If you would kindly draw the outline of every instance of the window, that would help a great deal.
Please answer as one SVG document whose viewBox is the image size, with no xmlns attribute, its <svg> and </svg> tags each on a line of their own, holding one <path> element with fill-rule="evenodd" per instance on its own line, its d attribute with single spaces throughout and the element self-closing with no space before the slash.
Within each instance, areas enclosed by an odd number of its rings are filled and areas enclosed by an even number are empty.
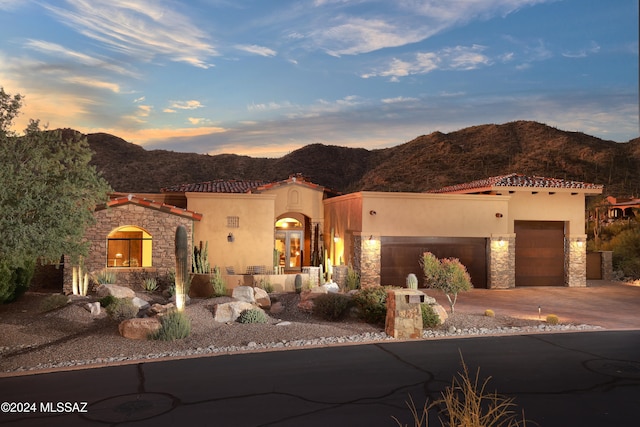
<svg viewBox="0 0 640 427">
<path fill-rule="evenodd" d="M 239 217 L 237 216 L 227 216 L 227 227 L 230 228 L 239 228 Z"/>
<path fill-rule="evenodd" d="M 151 267 L 152 263 L 152 240 L 151 235 L 141 228 L 133 226 L 124 226 L 113 231 L 108 235 L 107 242 L 107 267 L 114 267 L 133 268 L 138 267 Z"/>
</svg>

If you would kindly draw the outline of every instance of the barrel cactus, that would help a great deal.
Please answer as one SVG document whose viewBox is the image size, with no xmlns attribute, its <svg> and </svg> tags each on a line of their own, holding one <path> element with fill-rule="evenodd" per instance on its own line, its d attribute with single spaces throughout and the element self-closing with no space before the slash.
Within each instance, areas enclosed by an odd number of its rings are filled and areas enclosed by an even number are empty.
<svg viewBox="0 0 640 427">
<path fill-rule="evenodd" d="M 417 289 L 418 287 L 418 280 L 415 274 L 411 273 L 407 276 L 406 281 L 406 287 L 409 289 Z"/>
<path fill-rule="evenodd" d="M 267 323 L 267 317 L 265 313 L 262 309 L 258 308 L 243 310 L 238 318 L 238 322 L 243 324 L 252 323 Z"/>
</svg>

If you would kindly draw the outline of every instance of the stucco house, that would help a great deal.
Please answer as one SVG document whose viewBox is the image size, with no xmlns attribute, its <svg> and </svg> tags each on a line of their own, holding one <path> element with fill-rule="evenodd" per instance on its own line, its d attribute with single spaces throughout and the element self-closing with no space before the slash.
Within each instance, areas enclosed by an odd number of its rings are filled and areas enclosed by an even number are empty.
<svg viewBox="0 0 640 427">
<path fill-rule="evenodd" d="M 396 193 L 363 191 L 344 195 L 313 183 L 298 174 L 279 182 L 245 181 L 219 181 L 175 186 L 153 195 L 122 195 L 96 210 L 97 223 L 86 236 L 92 243 L 91 255 L 87 261 L 92 269 L 105 268 L 128 274 L 140 270 L 169 269 L 173 262 L 173 234 L 178 223 L 187 226 L 192 243 L 208 242 L 210 264 L 221 266 L 225 274 L 285 274 L 302 272 L 305 267 L 323 264 L 325 268 L 350 264 L 360 273 L 362 285 L 403 285 L 407 274 L 414 273 L 421 279 L 419 259 L 423 252 L 430 251 L 441 257 L 457 257 L 468 267 L 474 287 L 505 288 L 517 286 L 586 286 L 585 196 L 601 194 L 603 186 L 575 181 L 510 174 L 453 186 L 427 193 Z M 117 241 L 140 241 L 143 255 L 125 265 L 113 250 Z"/>
</svg>

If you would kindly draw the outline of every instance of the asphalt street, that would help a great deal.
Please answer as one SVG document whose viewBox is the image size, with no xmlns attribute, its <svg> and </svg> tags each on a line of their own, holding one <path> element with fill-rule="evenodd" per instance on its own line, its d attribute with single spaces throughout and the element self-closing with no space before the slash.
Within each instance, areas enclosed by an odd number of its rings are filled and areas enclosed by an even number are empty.
<svg viewBox="0 0 640 427">
<path fill-rule="evenodd" d="M 140 363 L 99 368 L 0 378 L 0 424 L 10 426 L 337 426 L 397 426 L 394 416 L 404 424 L 413 426 L 406 402 L 410 396 L 420 408 L 427 399 L 437 399 L 461 369 L 461 355 L 473 375 L 480 369 L 480 381 L 489 378 L 487 390 L 515 398 L 516 411 L 524 410 L 528 426 L 639 426 L 640 394 L 640 331 L 630 330 L 431 340 L 230 355 Z M 431 410 L 429 426 L 440 426 L 436 410 Z"/>
</svg>

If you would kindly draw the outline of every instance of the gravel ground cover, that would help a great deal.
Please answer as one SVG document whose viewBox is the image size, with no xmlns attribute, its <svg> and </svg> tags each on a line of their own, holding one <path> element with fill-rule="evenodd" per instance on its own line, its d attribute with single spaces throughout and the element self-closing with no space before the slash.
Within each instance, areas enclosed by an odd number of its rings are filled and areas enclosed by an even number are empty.
<svg viewBox="0 0 640 427">
<path fill-rule="evenodd" d="M 160 358 L 297 348 L 308 346 L 340 345 L 393 340 L 384 333 L 383 327 L 365 323 L 355 318 L 348 318 L 339 322 L 326 322 L 298 309 L 299 294 L 281 294 L 273 296 L 285 307 L 283 312 L 269 315 L 269 322 L 265 324 L 220 323 L 213 320 L 213 308 L 216 303 L 230 301 L 227 297 L 207 299 L 192 299 L 186 310 L 193 326 L 189 338 L 170 342 L 132 340 L 121 337 L 118 331 L 118 323 L 108 318 L 104 311 L 99 315 L 91 315 L 83 306 L 94 299 L 76 299 L 62 308 L 43 313 L 39 306 L 48 293 L 29 292 L 14 304 L 0 305 L 0 373 L 6 374 L 78 366 L 99 365 Z M 426 340 L 454 336 L 531 333 L 592 329 L 598 327 L 589 325 L 561 325 L 551 326 L 539 321 L 498 315 L 489 318 L 481 313 L 458 312 L 439 327 L 425 330 L 423 335 Z M 139 297 L 149 300 L 158 299 L 140 292 Z"/>
</svg>

